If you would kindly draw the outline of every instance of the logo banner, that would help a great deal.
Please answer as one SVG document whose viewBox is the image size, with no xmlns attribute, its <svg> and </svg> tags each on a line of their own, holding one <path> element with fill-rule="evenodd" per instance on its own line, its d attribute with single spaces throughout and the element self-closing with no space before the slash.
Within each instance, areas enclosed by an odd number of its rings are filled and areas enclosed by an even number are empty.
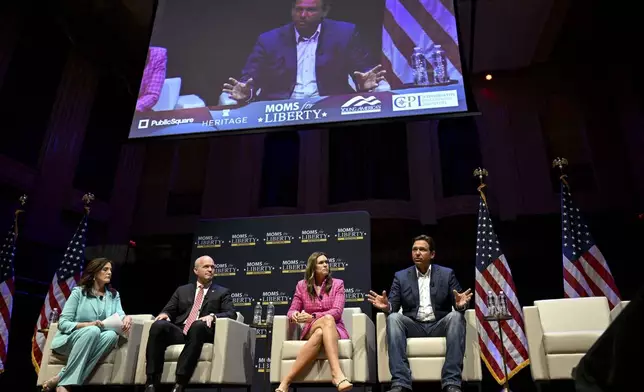
<svg viewBox="0 0 644 392">
<path fill-rule="evenodd" d="M 364 212 L 279 216 L 201 221 L 194 236 L 192 254 L 192 260 L 203 255 L 210 255 L 215 260 L 215 275 L 214 282 L 231 290 L 235 310 L 242 314 L 246 324 L 252 324 L 254 307 L 259 301 L 263 309 L 262 322 L 265 322 L 267 305 L 272 302 L 275 306 L 275 315 L 286 315 L 292 301 L 297 282 L 303 279 L 308 257 L 314 252 L 321 251 L 327 254 L 333 277 L 342 279 L 345 284 L 345 307 L 359 307 L 368 315 L 372 314 L 371 306 L 365 298 L 371 286 L 370 215 Z M 270 371 L 270 355 L 267 342 L 272 336 L 268 328 L 263 326 L 257 329 L 256 342 L 254 388 L 262 389 Z M 191 264 L 189 274 L 191 282 L 195 280 Z M 374 104 L 371 100 L 365 107 Z"/>
</svg>

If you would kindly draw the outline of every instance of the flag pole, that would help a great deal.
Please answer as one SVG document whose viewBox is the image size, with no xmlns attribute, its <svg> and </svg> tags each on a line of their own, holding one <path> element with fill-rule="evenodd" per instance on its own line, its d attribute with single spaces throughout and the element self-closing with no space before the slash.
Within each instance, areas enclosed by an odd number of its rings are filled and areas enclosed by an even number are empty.
<svg viewBox="0 0 644 392">
<path fill-rule="evenodd" d="M 474 170 L 473 175 L 474 177 L 478 177 L 480 183 L 478 187 L 477 186 L 477 190 L 480 194 L 486 207 L 488 207 L 487 200 L 483 190 L 487 185 L 485 183 L 485 178 L 489 175 L 488 171 L 484 168 L 479 167 Z"/>
<path fill-rule="evenodd" d="M 26 203 L 28 198 L 26 194 L 24 194 L 19 198 L 20 206 L 15 212 L 14 223 L 14 241 L 17 240 L 19 228 L 18 230 L 18 220 L 19 214 L 24 212 L 24 207 Z"/>
<path fill-rule="evenodd" d="M 502 321 L 511 319 L 512 317 L 508 315 L 495 314 L 485 316 L 484 319 L 489 322 L 494 320 L 497 324 L 501 348 L 500 351 L 503 365 L 504 379 L 501 392 L 510 392 L 509 382 L 507 370 L 506 351 L 504 341 L 503 330 L 501 324 Z M 479 167 L 474 170 L 473 175 L 474 177 L 478 177 L 480 183 L 477 189 L 484 203 L 486 208 L 488 208 L 486 197 L 484 191 L 485 186 L 486 188 L 485 179 L 490 173 L 484 168 Z"/>
<path fill-rule="evenodd" d="M 0 380 L 4 374 L 9 342 L 8 340 L 11 325 L 11 321 L 15 292 L 15 273 L 14 264 L 15 252 L 19 230 L 18 226 L 19 222 L 19 215 L 24 212 L 24 207 L 27 201 L 27 197 L 24 193 L 19 199 L 20 206 L 15 210 L 13 224 L 13 233 L 9 232 L 6 241 L 3 246 L 3 250 L 6 249 L 4 260 L 1 260 L 2 264 L 0 268 L 5 267 L 11 270 L 7 278 L 0 281 L 0 291 L 2 291 L 0 298 L 4 297 L 5 310 L 4 314 L 0 315 L 0 327 L 6 330 L 5 339 L 0 336 L 0 344 L 4 344 L 4 353 L 0 355 Z"/>
</svg>

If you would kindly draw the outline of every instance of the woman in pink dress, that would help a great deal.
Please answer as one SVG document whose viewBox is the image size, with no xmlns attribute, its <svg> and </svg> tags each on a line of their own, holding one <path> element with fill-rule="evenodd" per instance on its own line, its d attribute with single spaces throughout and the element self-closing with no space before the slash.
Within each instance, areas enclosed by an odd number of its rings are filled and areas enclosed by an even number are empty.
<svg viewBox="0 0 644 392">
<path fill-rule="evenodd" d="M 315 360 L 319 352 L 323 348 L 331 368 L 332 382 L 339 392 L 348 392 L 353 386 L 345 376 L 339 364 L 338 351 L 338 340 L 350 338 L 342 320 L 345 301 L 344 281 L 332 278 L 326 254 L 322 252 L 314 252 L 308 259 L 304 280 L 298 281 L 292 303 L 287 314 L 289 319 L 293 323 L 305 323 L 301 337 L 308 342 L 302 347 L 290 372 L 281 382 L 275 392 L 287 392 L 290 384 L 300 371 Z"/>
</svg>

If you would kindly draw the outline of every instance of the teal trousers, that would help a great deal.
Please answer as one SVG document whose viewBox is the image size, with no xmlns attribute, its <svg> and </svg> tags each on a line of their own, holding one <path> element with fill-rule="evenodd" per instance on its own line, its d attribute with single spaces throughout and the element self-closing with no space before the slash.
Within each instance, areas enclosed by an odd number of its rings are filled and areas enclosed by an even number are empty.
<svg viewBox="0 0 644 392">
<path fill-rule="evenodd" d="M 107 354 L 115 347 L 118 340 L 118 335 L 113 331 L 102 331 L 98 326 L 91 326 L 76 330 L 70 334 L 69 339 L 65 345 L 55 350 L 58 353 L 67 356 L 67 364 L 59 374 L 60 380 L 58 385 L 62 386 L 75 385 L 82 385 L 94 369 L 100 358 Z"/>
</svg>

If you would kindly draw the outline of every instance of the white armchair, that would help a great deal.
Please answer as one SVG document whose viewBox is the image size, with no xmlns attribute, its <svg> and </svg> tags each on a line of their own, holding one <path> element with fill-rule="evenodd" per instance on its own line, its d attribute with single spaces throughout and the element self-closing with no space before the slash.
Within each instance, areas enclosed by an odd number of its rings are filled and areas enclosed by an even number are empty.
<svg viewBox="0 0 644 392">
<path fill-rule="evenodd" d="M 441 375 L 446 353 L 446 339 L 442 337 L 429 337 L 425 338 L 407 338 L 407 354 L 413 381 L 424 382 L 441 380 Z M 465 312 L 466 326 L 466 343 L 462 376 L 463 381 L 480 383 L 482 379 L 482 372 L 476 316 L 475 311 L 470 309 Z M 378 378 L 381 383 L 391 382 L 391 374 L 389 368 L 389 360 L 386 333 L 386 317 L 384 313 L 378 313 L 376 319 L 378 363 Z"/>
<path fill-rule="evenodd" d="M 86 382 L 89 385 L 125 385 L 134 383 L 134 371 L 139 352 L 144 321 L 153 319 L 153 315 L 130 315 L 133 321 L 132 326 L 127 339 L 120 337 L 116 348 L 112 350 L 109 354 L 100 359 L 94 371 Z M 40 370 L 38 374 L 37 385 L 41 385 L 59 373 L 65 365 L 67 360 L 66 356 L 60 355 L 51 350 L 51 343 L 58 330 L 58 323 L 52 323 L 49 330 L 42 358 Z"/>
<path fill-rule="evenodd" d="M 605 297 L 591 297 L 587 298 L 573 298 L 535 301 L 533 306 L 524 306 L 525 325 L 533 380 L 537 382 L 562 379 L 572 379 L 572 370 L 595 342 L 606 330 L 610 322 L 610 315 L 608 302 Z"/>
<path fill-rule="evenodd" d="M 158 101 L 152 108 L 153 111 L 164 111 L 178 109 L 183 109 L 201 107 L 205 107 L 205 103 L 202 99 L 195 95 L 187 95 L 181 96 L 180 93 L 182 80 L 179 76 L 174 78 L 169 78 L 165 79 Z"/>
<path fill-rule="evenodd" d="M 238 311 L 236 320 L 225 318 L 216 320 L 215 334 L 213 343 L 204 343 L 200 357 L 189 384 L 212 384 L 241 385 L 248 386 L 252 384 L 252 379 L 254 372 L 255 336 L 255 330 L 243 323 L 244 318 Z M 184 347 L 182 344 L 168 346 L 165 353 L 163 372 L 161 378 L 161 383 L 176 383 L 175 376 L 178 358 Z M 143 326 L 143 331 L 136 369 L 135 384 L 144 384 L 146 380 L 146 350 L 150 329 L 154 320 L 146 322 Z"/>
<path fill-rule="evenodd" d="M 351 339 L 340 339 L 338 343 L 339 361 L 343 372 L 350 382 L 362 384 L 376 383 L 375 329 L 372 320 L 358 308 L 344 308 L 342 319 Z M 300 350 L 306 341 L 300 339 L 301 328 L 296 324 L 291 324 L 286 316 L 275 316 L 272 336 L 270 378 L 271 383 L 278 383 L 291 369 Z M 303 371 L 293 383 L 332 383 L 331 370 L 325 353 L 322 349 L 319 355 L 310 368 Z"/>
</svg>

